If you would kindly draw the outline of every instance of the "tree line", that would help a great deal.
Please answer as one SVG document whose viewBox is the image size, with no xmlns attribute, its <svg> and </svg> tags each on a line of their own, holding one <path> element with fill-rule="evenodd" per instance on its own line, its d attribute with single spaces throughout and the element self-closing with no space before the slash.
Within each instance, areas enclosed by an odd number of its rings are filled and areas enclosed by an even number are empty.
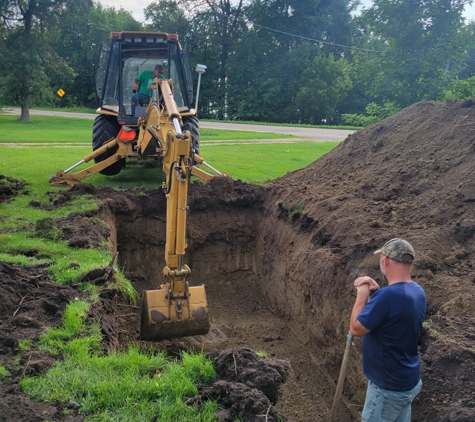
<svg viewBox="0 0 475 422">
<path fill-rule="evenodd" d="M 138 22 L 126 10 L 104 7 L 90 0 L 0 0 L 0 104 L 22 106 L 22 120 L 29 120 L 29 107 L 49 105 L 95 107 L 99 104 L 95 87 L 95 71 L 102 42 L 109 43 L 110 32 L 130 30 L 162 31 L 179 34 L 181 42 L 188 46 L 192 65 L 205 63 L 207 70 L 201 81 L 199 111 L 200 118 L 284 123 L 365 125 L 386 117 L 411 104 L 423 100 L 443 100 L 447 98 L 469 98 L 475 95 L 475 23 L 463 20 L 463 9 L 472 0 L 374 0 L 372 6 L 357 14 L 358 0 L 159 0 L 151 3 L 144 9 L 145 23 Z M 67 93 L 62 99 L 55 94 L 60 87 Z"/>
</svg>

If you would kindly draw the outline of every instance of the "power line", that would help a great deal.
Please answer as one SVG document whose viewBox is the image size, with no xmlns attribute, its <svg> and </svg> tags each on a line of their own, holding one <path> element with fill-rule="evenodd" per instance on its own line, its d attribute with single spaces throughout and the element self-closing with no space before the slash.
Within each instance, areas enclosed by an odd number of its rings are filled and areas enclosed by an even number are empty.
<svg viewBox="0 0 475 422">
<path fill-rule="evenodd" d="M 297 38 L 314 42 L 317 42 L 323 44 L 327 44 L 332 46 L 336 46 L 344 48 L 353 49 L 357 50 L 373 52 L 381 53 L 384 51 L 379 50 L 369 49 L 356 47 L 333 43 L 334 42 L 328 42 L 320 40 L 309 38 L 298 35 L 293 34 L 278 30 L 264 26 L 259 24 L 255 24 L 256 27 L 260 27 L 268 30 L 271 31 L 283 34 Z"/>
</svg>

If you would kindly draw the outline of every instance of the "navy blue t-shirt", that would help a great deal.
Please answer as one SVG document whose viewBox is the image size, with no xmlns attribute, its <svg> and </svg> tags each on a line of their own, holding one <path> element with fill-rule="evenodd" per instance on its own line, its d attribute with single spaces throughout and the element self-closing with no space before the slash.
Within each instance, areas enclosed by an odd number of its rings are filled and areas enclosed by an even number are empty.
<svg viewBox="0 0 475 422">
<path fill-rule="evenodd" d="M 363 371 L 366 377 L 380 388 L 395 391 L 408 391 L 415 387 L 420 379 L 420 367 L 419 354 L 417 345 L 426 311 L 426 299 L 424 290 L 415 281 L 395 283 L 376 291 L 357 319 L 366 329 L 371 330 L 363 338 Z"/>
</svg>

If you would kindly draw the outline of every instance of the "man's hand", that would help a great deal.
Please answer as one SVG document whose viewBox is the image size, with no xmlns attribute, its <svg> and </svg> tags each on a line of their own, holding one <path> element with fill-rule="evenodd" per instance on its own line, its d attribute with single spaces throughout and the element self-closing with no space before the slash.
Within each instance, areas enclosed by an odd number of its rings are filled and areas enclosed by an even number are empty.
<svg viewBox="0 0 475 422">
<path fill-rule="evenodd" d="M 365 285 L 368 285 L 370 291 L 373 291 L 381 289 L 380 288 L 378 284 L 375 280 L 367 276 L 362 276 L 364 277 L 359 277 L 354 281 L 354 285 L 357 289 L 358 291 L 358 287 Z"/>
<path fill-rule="evenodd" d="M 359 337 L 363 336 L 369 332 L 357 319 L 358 315 L 361 313 L 368 302 L 370 297 L 370 290 L 372 286 L 376 291 L 379 287 L 375 281 L 369 277 L 358 277 L 354 282 L 355 287 L 357 292 L 357 296 L 354 304 L 350 319 L 350 332 L 355 336 Z"/>
</svg>

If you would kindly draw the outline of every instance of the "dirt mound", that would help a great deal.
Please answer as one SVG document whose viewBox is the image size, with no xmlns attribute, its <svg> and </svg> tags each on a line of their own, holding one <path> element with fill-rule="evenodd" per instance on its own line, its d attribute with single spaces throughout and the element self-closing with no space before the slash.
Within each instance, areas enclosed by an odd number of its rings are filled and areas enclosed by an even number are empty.
<svg viewBox="0 0 475 422">
<path fill-rule="evenodd" d="M 290 364 L 285 361 L 277 360 L 271 361 L 259 356 L 248 348 L 238 348 L 224 351 L 217 351 L 210 353 L 210 357 L 219 376 L 224 380 L 236 382 L 244 384 L 251 388 L 255 388 L 263 392 L 273 405 L 277 403 L 279 386 L 285 382 L 291 370 Z"/>
<path fill-rule="evenodd" d="M 417 254 L 413 277 L 426 290 L 428 303 L 428 327 L 437 315 L 450 322 L 452 329 L 432 330 L 422 340 L 423 390 L 415 404 L 414 420 L 437 420 L 466 421 L 475 419 L 475 410 L 462 385 L 466 379 L 475 376 L 475 357 L 468 343 L 456 341 L 472 331 L 475 323 L 474 282 L 472 269 L 475 264 L 475 169 L 473 165 L 475 152 L 474 109 L 468 102 L 452 102 L 444 104 L 422 102 L 407 108 L 396 115 L 350 136 L 334 150 L 309 166 L 272 182 L 266 217 L 271 221 L 278 219 L 283 223 L 262 229 L 273 234 L 268 241 L 292 252 L 290 257 L 283 262 L 277 262 L 272 255 L 283 256 L 268 249 L 269 265 L 274 267 L 272 280 L 286 273 L 295 274 L 291 283 L 299 294 L 281 288 L 266 291 L 267 300 L 275 304 L 274 308 L 287 315 L 286 302 L 295 300 L 294 309 L 301 307 L 315 313 L 311 321 L 319 321 L 318 325 L 311 324 L 303 311 L 295 323 L 318 351 L 323 346 L 331 347 L 332 339 L 339 338 L 343 346 L 354 295 L 352 281 L 359 275 L 368 274 L 384 284 L 372 252 L 390 238 L 403 236 L 413 244 Z M 363 402 L 364 383 L 359 364 L 349 374 L 347 397 L 358 402 Z M 318 353 L 329 364 L 337 366 L 336 355 Z M 457 401 L 447 399 L 460 396 Z"/>
<path fill-rule="evenodd" d="M 247 348 L 237 348 L 228 350 L 211 352 L 210 357 L 220 378 L 209 387 L 201 387 L 198 395 L 192 400 L 198 404 L 206 400 L 217 400 L 220 405 L 224 407 L 216 412 L 216 418 L 221 421 L 232 422 L 237 418 L 241 420 L 250 422 L 259 421 L 264 417 L 269 421 L 279 421 L 284 422 L 288 420 L 272 406 L 276 404 L 280 385 L 284 382 L 291 371 L 289 363 L 281 360 L 274 360 L 270 361 L 258 355 Z"/>
<path fill-rule="evenodd" d="M 75 213 L 71 213 L 68 217 L 57 219 L 46 218 L 38 220 L 35 225 L 35 232 L 36 236 L 52 240 L 67 240 L 70 247 L 81 248 L 97 248 L 107 243 L 110 233 L 110 227 L 106 226 L 102 220 L 79 215 Z"/>
<path fill-rule="evenodd" d="M 19 195 L 23 193 L 26 193 L 25 189 L 26 183 L 24 180 L 12 178 L 4 175 L 0 175 L 0 203 L 4 203 L 8 202 L 11 198 Z"/>
</svg>

